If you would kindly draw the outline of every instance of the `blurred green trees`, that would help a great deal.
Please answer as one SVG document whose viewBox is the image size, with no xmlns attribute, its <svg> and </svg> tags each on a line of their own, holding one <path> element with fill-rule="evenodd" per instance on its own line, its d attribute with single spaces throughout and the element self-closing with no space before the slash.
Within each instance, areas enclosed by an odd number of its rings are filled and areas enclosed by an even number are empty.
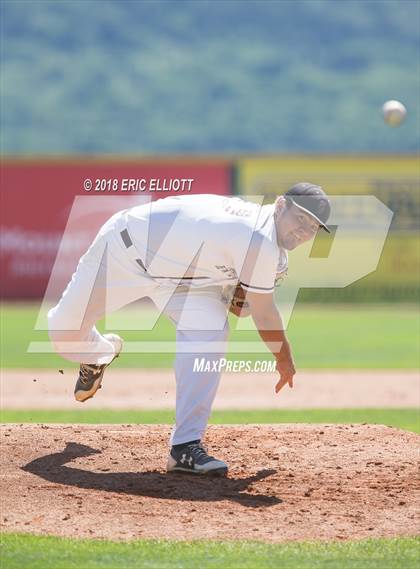
<svg viewBox="0 0 420 569">
<path fill-rule="evenodd" d="M 302 0 L 136 1 L 103 0 L 17 1 L 1 0 L 1 120 L 2 124 L 1 147 L 2 153 L 158 153 L 346 151 L 416 151 L 417 145 L 419 78 L 418 70 L 419 4 L 416 0 Z M 379 112 L 383 101 L 393 98 L 402 100 L 409 109 L 408 121 L 398 129 L 384 126 Z"/>
</svg>

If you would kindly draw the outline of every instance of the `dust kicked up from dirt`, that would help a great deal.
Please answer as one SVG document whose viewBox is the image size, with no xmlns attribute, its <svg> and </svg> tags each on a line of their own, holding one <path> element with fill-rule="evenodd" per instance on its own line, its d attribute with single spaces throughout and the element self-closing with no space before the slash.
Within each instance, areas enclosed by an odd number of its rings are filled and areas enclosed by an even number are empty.
<svg viewBox="0 0 420 569">
<path fill-rule="evenodd" d="M 197 539 L 256 539 L 274 542 L 309 539 L 341 539 L 414 535 L 418 530 L 419 480 L 417 474 L 419 437 L 415 434 L 383 426 L 363 425 L 285 425 L 211 426 L 205 441 L 211 453 L 227 462 L 231 468 L 228 477 L 218 479 L 165 472 L 169 427 L 149 425 L 2 425 L 1 531 L 25 532 L 66 536 L 122 539 L 141 538 Z"/>
</svg>

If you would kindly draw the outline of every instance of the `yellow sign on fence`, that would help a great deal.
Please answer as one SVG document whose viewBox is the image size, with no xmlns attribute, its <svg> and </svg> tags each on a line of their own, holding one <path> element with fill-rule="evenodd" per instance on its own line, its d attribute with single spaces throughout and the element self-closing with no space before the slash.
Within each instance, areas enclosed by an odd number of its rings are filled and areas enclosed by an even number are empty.
<svg viewBox="0 0 420 569">
<path fill-rule="evenodd" d="M 372 156 L 283 156 L 274 157 L 244 158 L 237 161 L 235 193 L 251 195 L 265 195 L 268 200 L 283 193 L 291 186 L 300 181 L 309 181 L 322 186 L 329 195 L 352 195 L 357 194 L 374 195 L 395 212 L 391 230 L 418 230 L 420 210 L 419 181 L 420 177 L 420 165 L 419 158 L 415 156 L 396 156 L 392 155 Z"/>
</svg>

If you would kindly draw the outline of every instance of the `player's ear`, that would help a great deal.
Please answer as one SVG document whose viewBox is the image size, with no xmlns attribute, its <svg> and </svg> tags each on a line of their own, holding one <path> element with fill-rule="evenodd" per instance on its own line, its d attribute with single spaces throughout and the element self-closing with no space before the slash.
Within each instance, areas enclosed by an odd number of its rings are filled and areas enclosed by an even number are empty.
<svg viewBox="0 0 420 569">
<path fill-rule="evenodd" d="M 278 213 L 285 209 L 286 205 L 286 200 L 284 196 L 280 196 L 276 199 L 275 204 L 275 212 Z"/>
</svg>

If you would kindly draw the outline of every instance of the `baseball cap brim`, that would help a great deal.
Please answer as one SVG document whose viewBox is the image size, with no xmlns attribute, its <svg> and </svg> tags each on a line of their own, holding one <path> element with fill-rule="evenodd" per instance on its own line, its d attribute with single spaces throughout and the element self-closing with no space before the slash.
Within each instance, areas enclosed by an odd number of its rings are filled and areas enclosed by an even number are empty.
<svg viewBox="0 0 420 569">
<path fill-rule="evenodd" d="M 331 233 L 331 232 L 327 225 L 321 220 L 311 211 L 304 207 L 298 203 L 296 201 L 293 197 L 289 196 L 286 196 L 295 206 L 306 213 L 318 222 L 319 224 L 326 232 Z"/>
</svg>

